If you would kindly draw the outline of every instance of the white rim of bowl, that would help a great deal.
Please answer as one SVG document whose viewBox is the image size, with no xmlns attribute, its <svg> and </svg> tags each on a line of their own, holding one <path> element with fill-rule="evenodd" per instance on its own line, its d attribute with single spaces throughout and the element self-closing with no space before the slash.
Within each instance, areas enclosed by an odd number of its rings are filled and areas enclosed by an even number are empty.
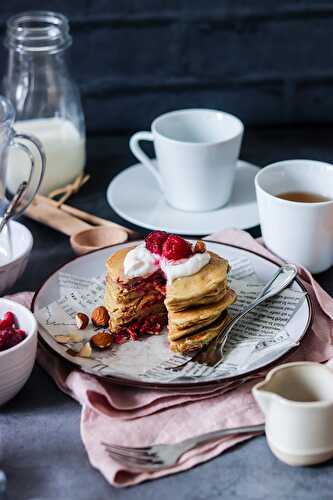
<svg viewBox="0 0 333 500">
<path fill-rule="evenodd" d="M 16 221 L 9 222 L 15 226 L 18 226 L 27 234 L 28 238 L 28 246 L 23 250 L 12 260 L 2 265 L 0 265 L 0 272 L 12 266 L 12 264 L 16 262 L 26 255 L 31 251 L 33 244 L 33 238 L 32 234 L 28 228 L 21 223 L 20 223 Z"/>
</svg>

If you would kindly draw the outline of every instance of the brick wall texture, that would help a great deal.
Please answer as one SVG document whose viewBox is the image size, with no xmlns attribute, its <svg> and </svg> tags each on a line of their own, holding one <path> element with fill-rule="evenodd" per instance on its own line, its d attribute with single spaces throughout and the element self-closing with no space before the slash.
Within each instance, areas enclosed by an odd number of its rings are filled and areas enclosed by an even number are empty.
<svg viewBox="0 0 333 500">
<path fill-rule="evenodd" d="M 333 2 L 328 0 L 71 0 L 14 0 L 0 3 L 0 36 L 4 35 L 5 21 L 9 15 L 28 9 L 47 9 L 62 12 L 70 18 L 73 41 L 71 49 L 72 72 L 80 87 L 89 131 L 129 131 L 148 127 L 153 118 L 162 112 L 183 107 L 212 107 L 235 113 L 247 124 L 254 125 L 333 121 Z M 0 52 L 1 67 L 0 72 L 4 72 L 6 51 L 2 46 Z"/>
</svg>

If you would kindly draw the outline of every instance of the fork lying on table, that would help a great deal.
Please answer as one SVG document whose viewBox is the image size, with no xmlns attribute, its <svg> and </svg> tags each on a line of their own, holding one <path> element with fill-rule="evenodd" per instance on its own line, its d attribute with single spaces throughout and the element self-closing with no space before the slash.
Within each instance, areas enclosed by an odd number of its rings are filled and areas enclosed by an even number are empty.
<svg viewBox="0 0 333 500">
<path fill-rule="evenodd" d="M 201 444 L 204 444 L 226 436 L 253 433 L 258 435 L 264 433 L 265 429 L 264 423 L 258 425 L 246 426 L 234 428 L 224 429 L 207 433 L 202 435 L 187 439 L 181 442 L 173 444 L 160 444 L 144 447 L 129 447 L 111 444 L 104 442 L 102 444 L 110 457 L 119 463 L 133 470 L 144 471 L 153 471 L 168 468 L 176 464 L 181 456 L 186 452 Z"/>
</svg>

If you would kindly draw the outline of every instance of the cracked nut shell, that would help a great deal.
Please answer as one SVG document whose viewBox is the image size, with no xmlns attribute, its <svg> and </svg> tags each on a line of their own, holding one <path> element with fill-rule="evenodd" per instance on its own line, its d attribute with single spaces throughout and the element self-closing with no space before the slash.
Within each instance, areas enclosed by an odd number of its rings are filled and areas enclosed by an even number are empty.
<svg viewBox="0 0 333 500">
<path fill-rule="evenodd" d="M 78 312 L 75 317 L 76 324 L 78 329 L 82 330 L 86 328 L 88 328 L 87 327 L 89 323 L 89 317 L 84 313 Z"/>
</svg>

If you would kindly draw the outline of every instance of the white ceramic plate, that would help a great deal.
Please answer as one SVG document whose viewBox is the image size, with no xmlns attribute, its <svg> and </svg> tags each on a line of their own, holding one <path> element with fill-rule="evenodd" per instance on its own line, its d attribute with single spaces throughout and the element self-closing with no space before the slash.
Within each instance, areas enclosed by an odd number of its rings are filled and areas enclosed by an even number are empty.
<svg viewBox="0 0 333 500">
<path fill-rule="evenodd" d="M 63 271 L 84 278 L 92 278 L 105 273 L 105 262 L 108 256 L 128 244 L 121 244 L 94 252 L 75 259 L 64 266 L 53 274 L 36 293 L 33 302 L 32 309 L 38 315 L 38 310 L 59 298 L 59 272 Z M 203 377 L 185 380 L 181 379 L 165 383 L 158 380 L 150 379 L 149 381 L 139 372 L 135 375 L 127 373 L 108 375 L 107 378 L 115 382 L 130 385 L 136 385 L 142 387 L 156 387 L 169 389 L 173 387 L 184 388 L 192 387 L 197 388 L 215 385 L 233 378 L 229 376 L 221 375 L 218 379 L 208 380 Z M 267 282 L 276 271 L 277 265 L 258 255 L 236 247 L 213 242 L 207 242 L 208 249 L 228 259 L 232 259 L 244 257 L 248 258 L 254 270 L 261 282 Z M 295 346 L 299 343 L 309 327 L 312 319 L 311 304 L 308 298 L 306 298 L 286 326 L 287 333 Z M 69 361 L 77 365 L 83 370 L 101 376 L 100 369 L 96 367 L 96 361 L 72 356 L 66 352 L 65 346 L 57 343 L 47 331 L 40 327 L 39 332 L 41 339 L 50 349 Z M 243 376 L 251 372 L 262 368 L 275 361 L 292 349 L 283 344 L 272 351 L 260 353 L 255 362 L 244 371 L 240 368 L 237 372 L 237 376 Z M 157 336 L 149 336 L 139 342 L 129 342 L 125 344 L 128 354 L 128 362 L 132 365 L 137 363 L 137 352 L 144 347 L 146 342 L 156 342 Z M 294 290 L 304 292 L 302 285 L 296 280 L 292 286 Z M 169 355 L 166 336 L 162 334 L 163 342 L 162 348 Z M 114 356 L 118 356 L 116 351 Z M 146 345 L 145 349 L 150 347 Z"/>
<path fill-rule="evenodd" d="M 158 230 L 185 235 L 206 235 L 225 228 L 232 228 L 246 229 L 255 226 L 259 223 L 254 183 L 254 178 L 259 168 L 249 163 L 242 161 L 238 161 L 234 189 L 229 203 L 220 209 L 206 212 L 186 212 L 171 207 L 165 200 L 155 179 L 143 165 L 137 164 L 126 169 L 114 178 L 107 189 L 107 200 L 113 210 L 126 220 L 132 223 L 148 229 Z"/>
</svg>

